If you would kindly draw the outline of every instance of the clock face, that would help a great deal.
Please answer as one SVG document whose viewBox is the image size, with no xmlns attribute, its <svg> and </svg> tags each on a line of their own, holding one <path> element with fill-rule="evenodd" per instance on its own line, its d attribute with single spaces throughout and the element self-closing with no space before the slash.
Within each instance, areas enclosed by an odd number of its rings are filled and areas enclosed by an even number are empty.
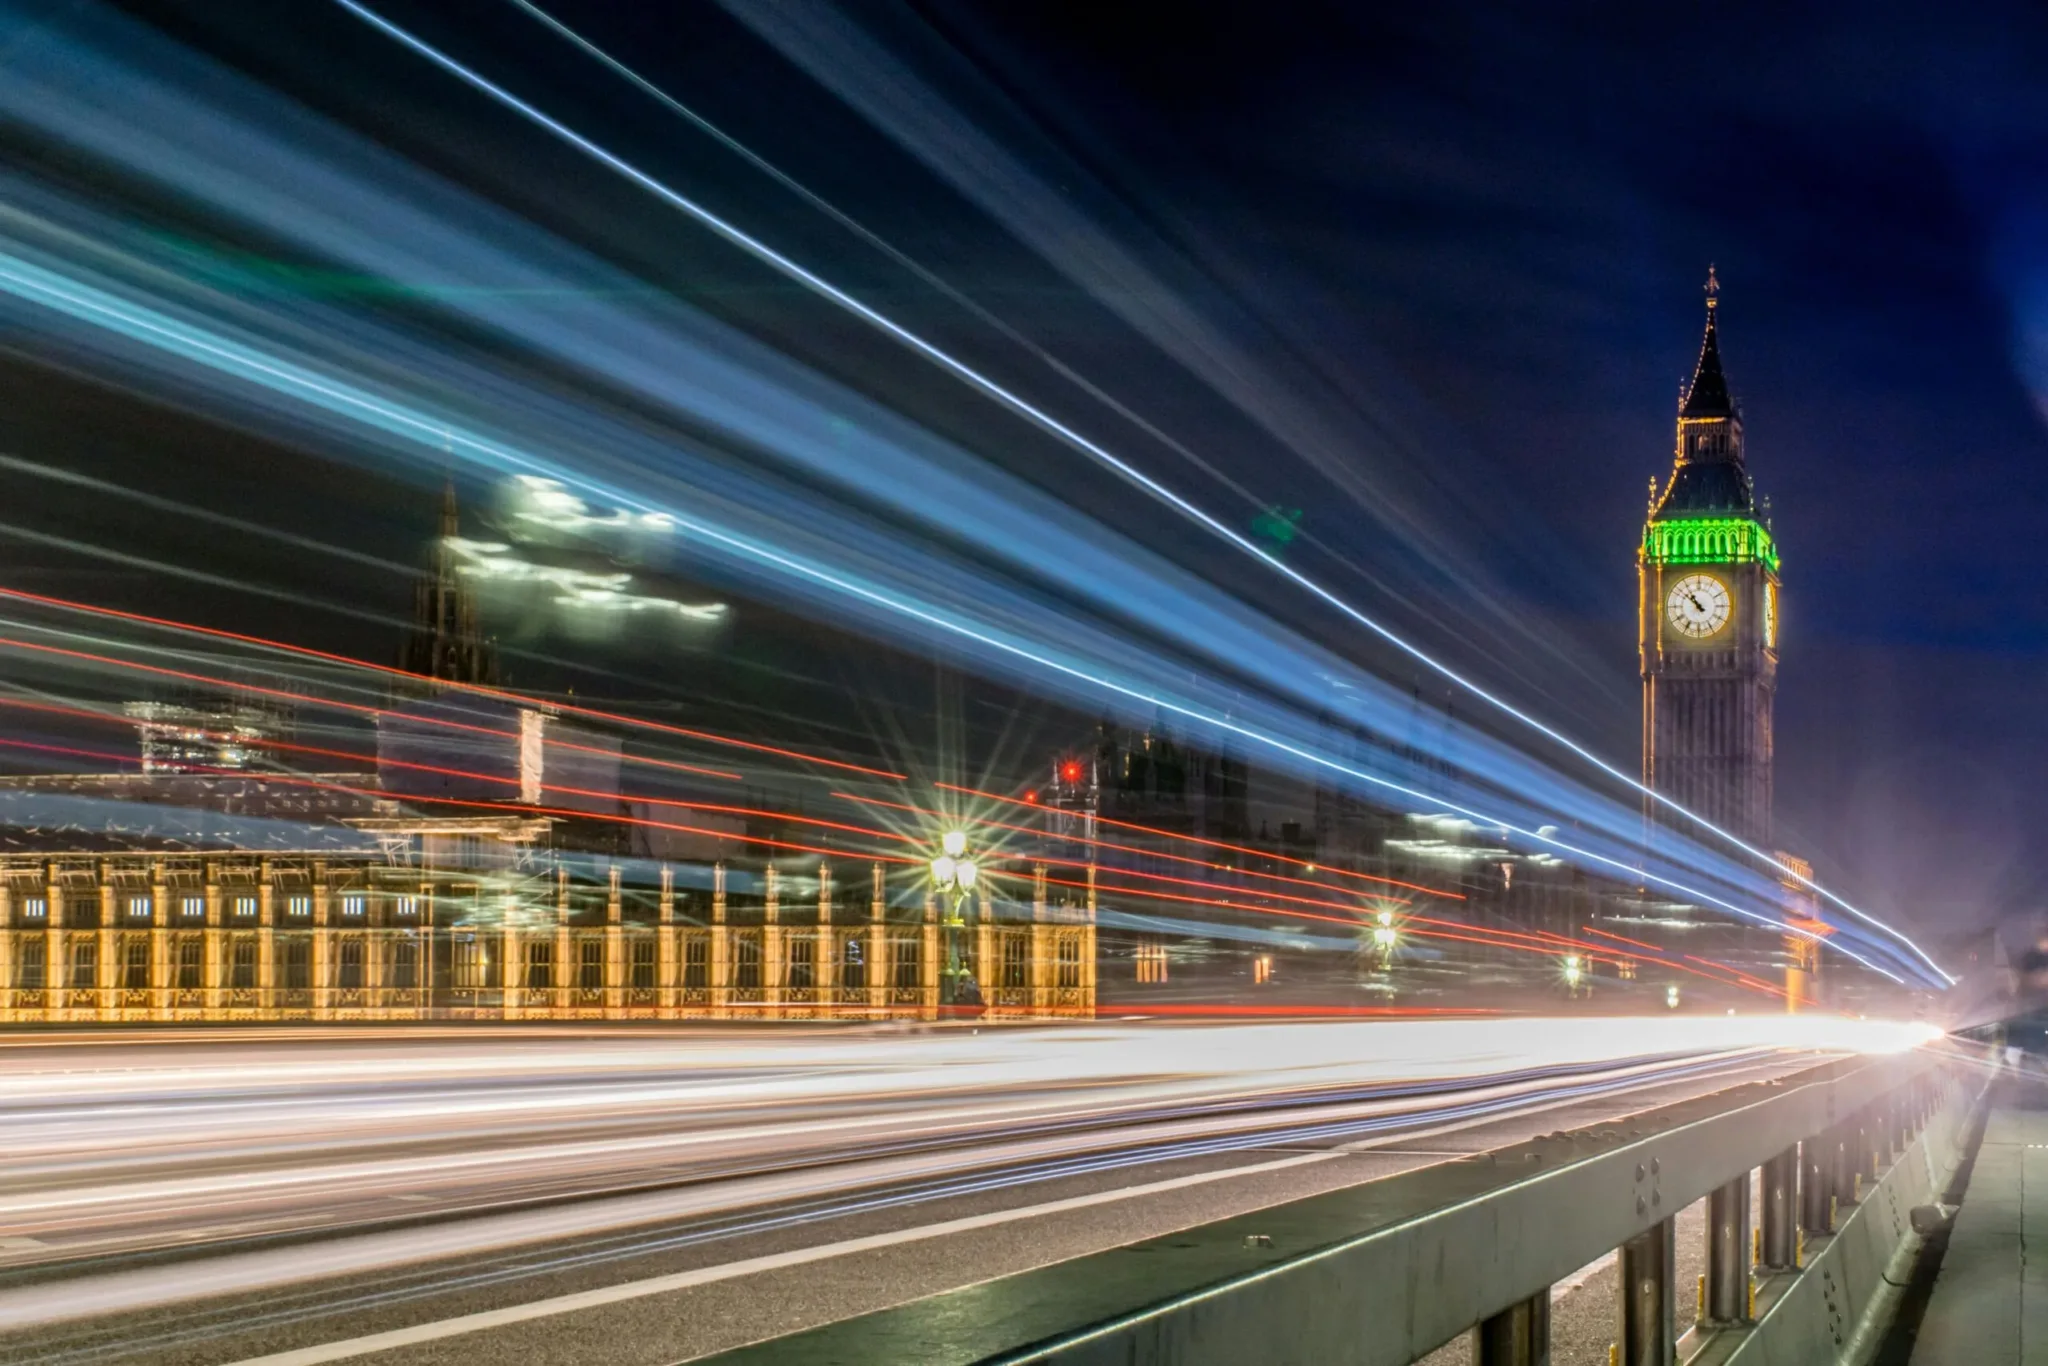
<svg viewBox="0 0 2048 1366">
<path fill-rule="evenodd" d="M 1667 598 L 1667 615 L 1674 628 L 1684 635 L 1695 638 L 1707 638 L 1722 629 L 1730 617 L 1731 601 L 1728 588 L 1719 580 L 1707 574 L 1692 574 L 1679 579 L 1672 587 Z"/>
<path fill-rule="evenodd" d="M 1767 648 L 1775 648 L 1777 643 L 1777 586 L 1773 583 L 1767 583 L 1764 598 L 1764 642 Z"/>
</svg>

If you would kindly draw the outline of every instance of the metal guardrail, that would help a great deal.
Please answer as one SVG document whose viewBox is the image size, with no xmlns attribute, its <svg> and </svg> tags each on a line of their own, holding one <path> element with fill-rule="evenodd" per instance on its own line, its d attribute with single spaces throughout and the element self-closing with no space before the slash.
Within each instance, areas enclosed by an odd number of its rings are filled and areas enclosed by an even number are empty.
<svg viewBox="0 0 2048 1366">
<path fill-rule="evenodd" d="M 734 1366 L 776 1363 L 1041 1362 L 1069 1366 L 1295 1362 L 1329 1366 L 1406 1366 L 1468 1330 L 1482 1366 L 1547 1360 L 1549 1286 L 1610 1251 L 1620 1249 L 1623 1287 L 1619 1359 L 1623 1366 L 1670 1366 L 1677 1346 L 1674 1223 L 1678 1211 L 1711 1195 L 1707 1299 L 1711 1314 L 1739 1323 L 1749 1305 L 1751 1172 L 1763 1168 L 1762 1266 L 1787 1270 L 1797 1260 L 1799 1229 L 1825 1234 L 1871 1170 L 1899 1152 L 1956 1081 L 1930 1054 L 1836 1061 L 1772 1082 L 1747 1084 L 1632 1117 L 1621 1127 L 1562 1134 L 1365 1183 L 961 1289 L 727 1353 L 715 1359 Z"/>
</svg>

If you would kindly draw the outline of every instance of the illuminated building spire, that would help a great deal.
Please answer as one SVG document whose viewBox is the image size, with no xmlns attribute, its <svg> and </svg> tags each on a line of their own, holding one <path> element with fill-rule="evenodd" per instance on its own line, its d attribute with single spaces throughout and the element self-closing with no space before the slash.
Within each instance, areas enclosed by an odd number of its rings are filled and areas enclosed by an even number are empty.
<svg viewBox="0 0 2048 1366">
<path fill-rule="evenodd" d="M 1698 362 L 1680 397 L 1671 474 L 1653 503 L 1638 552 L 1639 664 L 1643 684 L 1643 769 L 1646 786 L 1708 823 L 1757 846 L 1767 842 L 1771 826 L 1780 559 L 1770 528 L 1761 518 L 1746 464 L 1741 415 L 1723 367 L 1719 331 L 1719 280 L 1711 266 L 1705 285 L 1705 321 Z M 1654 826 L 1691 827 L 1656 808 L 1645 808 Z"/>
<path fill-rule="evenodd" d="M 452 683 L 488 684 L 497 682 L 496 652 L 482 633 L 476 603 L 460 576 L 453 542 L 460 536 L 460 520 L 452 477 L 445 486 L 438 527 L 427 569 L 415 583 L 414 623 L 401 653 L 400 665 L 410 672 Z"/>
<path fill-rule="evenodd" d="M 1706 320 L 1701 350 L 1693 378 L 1685 391 L 1680 408 L 1681 419 L 1728 419 L 1734 416 L 1734 407 L 1722 365 L 1718 338 L 1717 315 L 1718 295 L 1720 288 L 1714 268 L 1711 264 L 1705 288 Z M 1738 447 L 1728 454 L 1739 462 L 1741 453 Z"/>
<path fill-rule="evenodd" d="M 1651 510 L 1651 521 L 1708 516 L 1757 517 L 1753 486 L 1745 466 L 1742 421 L 1723 367 L 1718 326 L 1719 280 L 1711 265 L 1705 287 L 1706 315 L 1703 336 L 1693 377 L 1682 391 L 1677 415 L 1673 473 Z"/>
</svg>

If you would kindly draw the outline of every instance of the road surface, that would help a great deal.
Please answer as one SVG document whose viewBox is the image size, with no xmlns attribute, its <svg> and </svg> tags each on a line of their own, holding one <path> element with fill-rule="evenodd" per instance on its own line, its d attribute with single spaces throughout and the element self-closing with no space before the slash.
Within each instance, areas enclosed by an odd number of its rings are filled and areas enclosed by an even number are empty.
<svg viewBox="0 0 2048 1366">
<path fill-rule="evenodd" d="M 13 1362 L 678 1361 L 940 1290 L 1556 1130 L 1596 1124 L 1691 1094 L 1811 1065 L 1819 1053 L 1891 1039 L 1847 1023 L 1796 1035 L 1785 1018 L 1671 1018 L 1644 1020 L 1439 1020 L 1250 1025 L 1120 1024 L 999 1030 L 442 1028 L 21 1035 L 0 1046 L 0 1114 L 10 1159 L 0 1171 L 0 1358 Z"/>
</svg>

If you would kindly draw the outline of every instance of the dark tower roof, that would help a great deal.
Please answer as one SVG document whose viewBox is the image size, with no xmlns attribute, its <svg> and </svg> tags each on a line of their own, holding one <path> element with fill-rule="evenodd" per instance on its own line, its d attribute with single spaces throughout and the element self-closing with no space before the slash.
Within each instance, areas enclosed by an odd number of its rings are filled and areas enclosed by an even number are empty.
<svg viewBox="0 0 2048 1366">
<path fill-rule="evenodd" d="M 445 487 L 437 534 L 427 570 L 416 582 L 414 624 L 401 653 L 401 667 L 410 672 L 445 682 L 489 685 L 497 681 L 496 651 L 483 635 L 474 598 L 460 576 L 453 541 L 459 536 L 460 526 L 454 483 L 450 478 Z"/>
<path fill-rule="evenodd" d="M 1705 331 L 1696 369 L 1680 408 L 1680 416 L 1686 418 L 1726 418 L 1734 415 L 1734 407 L 1721 361 L 1714 296 L 1710 293 Z M 1715 284 L 1710 274 L 1710 286 Z"/>
<path fill-rule="evenodd" d="M 1698 362 L 1679 404 L 1674 472 L 1652 511 L 1653 521 L 1676 517 L 1721 515 L 1756 516 L 1754 489 L 1744 463 L 1742 424 L 1723 368 L 1718 333 L 1718 278 L 1711 266 L 1706 284 L 1706 320 Z"/>
</svg>

